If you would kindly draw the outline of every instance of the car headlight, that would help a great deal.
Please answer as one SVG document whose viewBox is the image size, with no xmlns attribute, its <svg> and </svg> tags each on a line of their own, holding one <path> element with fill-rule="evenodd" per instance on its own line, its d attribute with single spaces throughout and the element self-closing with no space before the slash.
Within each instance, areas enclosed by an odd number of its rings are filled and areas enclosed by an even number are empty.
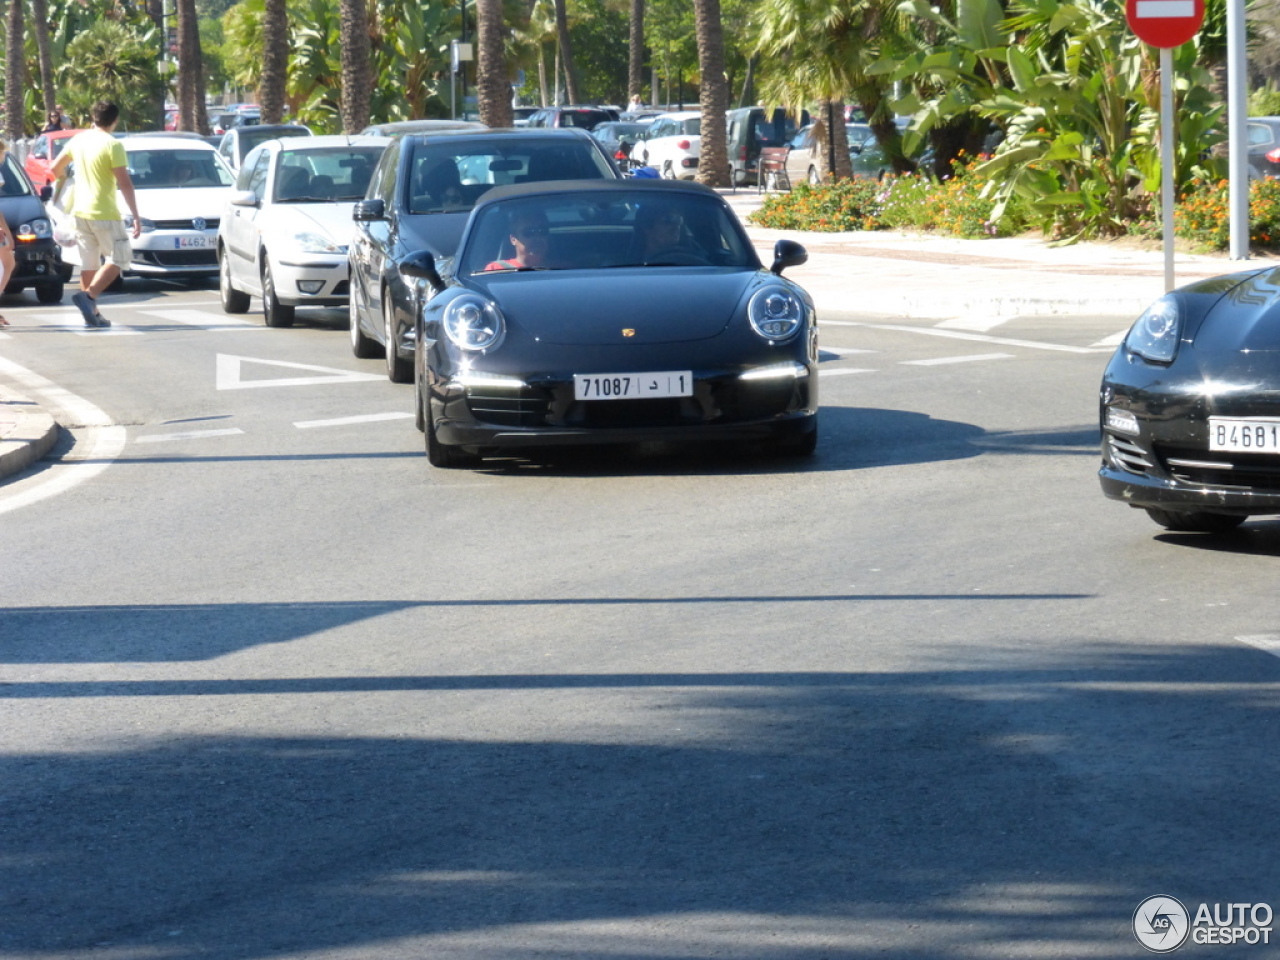
<svg viewBox="0 0 1280 960">
<path fill-rule="evenodd" d="M 462 295 L 448 304 L 443 311 L 442 324 L 446 335 L 455 345 L 464 350 L 477 351 L 487 350 L 497 346 L 505 334 L 505 321 L 497 306 L 487 299 L 474 295 Z"/>
<path fill-rule="evenodd" d="M 18 242 L 32 242 L 36 240 L 52 237 L 52 229 L 51 222 L 43 217 L 19 224 L 15 233 Z"/>
<path fill-rule="evenodd" d="M 787 340 L 799 330 L 805 320 L 806 308 L 800 297 L 783 286 L 768 286 L 756 292 L 748 303 L 748 318 L 754 330 L 765 339 L 776 342 Z"/>
<path fill-rule="evenodd" d="M 1176 297 L 1166 296 L 1156 301 L 1140 316 L 1126 336 L 1125 345 L 1128 350 L 1150 361 L 1160 363 L 1171 363 L 1176 354 L 1182 326 L 1181 314 Z"/>
<path fill-rule="evenodd" d="M 138 218 L 141 225 L 141 232 L 145 233 L 155 231 L 156 225 L 154 221 L 146 218 Z M 134 218 L 130 215 L 126 215 L 125 220 L 126 229 L 132 230 Z"/>
<path fill-rule="evenodd" d="M 329 236 L 313 231 L 303 231 L 293 235 L 292 242 L 299 251 L 307 253 L 333 253 L 344 254 L 348 251 L 346 246 L 335 243 Z"/>
</svg>

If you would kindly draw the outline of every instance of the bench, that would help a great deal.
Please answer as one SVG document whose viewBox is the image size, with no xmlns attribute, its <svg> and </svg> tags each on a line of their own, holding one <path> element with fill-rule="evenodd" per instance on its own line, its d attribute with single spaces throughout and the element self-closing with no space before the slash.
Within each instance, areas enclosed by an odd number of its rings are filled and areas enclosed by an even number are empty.
<svg viewBox="0 0 1280 960">
<path fill-rule="evenodd" d="M 765 147 L 761 149 L 758 167 L 757 189 L 767 191 L 789 191 L 791 187 L 786 164 L 789 146 Z"/>
</svg>

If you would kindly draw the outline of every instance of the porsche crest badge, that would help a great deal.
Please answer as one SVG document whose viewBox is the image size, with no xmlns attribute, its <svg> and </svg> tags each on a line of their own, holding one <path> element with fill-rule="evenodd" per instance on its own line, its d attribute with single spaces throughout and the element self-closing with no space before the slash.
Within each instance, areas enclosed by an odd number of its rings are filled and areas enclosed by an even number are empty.
<svg viewBox="0 0 1280 960">
<path fill-rule="evenodd" d="M 623 328 L 621 332 L 623 336 L 627 338 L 634 337 L 636 332 L 634 328 Z"/>
</svg>

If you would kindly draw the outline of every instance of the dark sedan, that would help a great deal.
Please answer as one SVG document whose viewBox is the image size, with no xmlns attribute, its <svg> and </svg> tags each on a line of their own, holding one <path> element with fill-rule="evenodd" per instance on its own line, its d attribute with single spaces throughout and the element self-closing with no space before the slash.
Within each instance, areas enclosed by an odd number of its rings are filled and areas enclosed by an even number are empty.
<svg viewBox="0 0 1280 960">
<path fill-rule="evenodd" d="M 1247 122 L 1247 147 L 1249 179 L 1258 179 L 1280 177 L 1280 117 L 1268 116 L 1264 117 L 1250 117 Z"/>
<path fill-rule="evenodd" d="M 1179 288 L 1156 302 L 1137 320 L 1107 367 L 1101 386 L 1102 489 L 1105 495 L 1146 511 L 1157 524 L 1175 531 L 1221 532 L 1235 527 L 1250 515 L 1280 514 L 1280 269 L 1270 268 L 1220 277 Z"/>
<path fill-rule="evenodd" d="M 389 144 L 371 180 L 365 200 L 357 204 L 353 213 L 356 225 L 350 249 L 350 331 L 353 354 L 362 358 L 385 357 L 390 380 L 405 383 L 412 381 L 413 333 L 417 313 L 426 291 L 421 283 L 405 281 L 398 264 L 409 254 L 424 250 L 443 260 L 452 256 L 476 199 L 495 186 L 536 181 L 581 178 L 615 180 L 622 176 L 598 143 L 582 130 L 483 129 L 476 131 L 462 130 L 398 137 Z"/>
<path fill-rule="evenodd" d="M 6 279 L 4 293 L 17 293 L 27 288 L 34 288 L 39 303 L 54 304 L 62 301 L 65 283 L 70 279 L 72 269 L 63 259 L 60 248 L 54 238 L 53 225 L 41 198 L 29 179 L 10 153 L 5 153 L 0 168 L 0 213 L 8 224 L 16 242 L 14 274 Z M 46 186 L 44 195 L 52 191 Z"/>
<path fill-rule="evenodd" d="M 805 249 L 793 241 L 779 240 L 771 269 L 764 269 L 738 219 L 717 192 L 690 182 L 641 181 L 548 183 L 494 189 L 475 205 L 447 280 L 435 270 L 432 256 L 408 257 L 401 270 L 428 281 L 436 291 L 418 318 L 415 355 L 416 411 L 430 463 L 438 467 L 473 466 L 486 451 L 551 445 L 726 440 L 761 443 L 780 452 L 807 456 L 817 440 L 817 329 L 812 300 L 802 288 L 781 276 L 782 269 L 806 262 Z"/>
</svg>

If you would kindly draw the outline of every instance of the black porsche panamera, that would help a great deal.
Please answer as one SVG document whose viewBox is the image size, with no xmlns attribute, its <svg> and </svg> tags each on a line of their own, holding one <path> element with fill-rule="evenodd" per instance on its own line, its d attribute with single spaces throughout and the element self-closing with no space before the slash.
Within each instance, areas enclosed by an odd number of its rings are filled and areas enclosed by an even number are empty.
<svg viewBox="0 0 1280 960">
<path fill-rule="evenodd" d="M 437 289 L 421 310 L 415 340 L 416 411 L 430 463 L 438 467 L 474 466 L 487 451 L 560 445 L 720 439 L 758 442 L 779 452 L 807 455 L 815 449 L 818 422 L 817 325 L 812 300 L 801 287 L 781 275 L 784 268 L 804 263 L 807 253 L 793 241 L 779 240 L 771 268 L 763 267 L 733 210 L 715 191 L 690 182 L 638 181 L 560 181 L 495 188 L 472 211 L 447 278 L 437 271 L 434 257 L 426 250 L 406 258 L 400 268 Z M 542 258 L 522 258 L 520 238 L 527 232 L 546 253 Z"/>
<path fill-rule="evenodd" d="M 1177 531 L 1220 532 L 1234 528 L 1251 515 L 1280 514 L 1280 269 L 1268 268 L 1218 277 L 1179 288 L 1158 300 L 1137 320 L 1107 366 L 1101 385 L 1102 464 L 1099 474 L 1104 495 L 1145 510 L 1160 526 Z"/>
</svg>

